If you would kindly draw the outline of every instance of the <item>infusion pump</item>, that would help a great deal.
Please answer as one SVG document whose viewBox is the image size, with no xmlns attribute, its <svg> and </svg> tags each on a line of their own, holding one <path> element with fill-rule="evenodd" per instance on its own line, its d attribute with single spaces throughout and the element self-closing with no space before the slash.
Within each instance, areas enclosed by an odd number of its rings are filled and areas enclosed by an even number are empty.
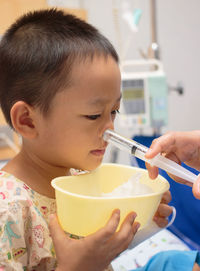
<svg viewBox="0 0 200 271">
<path fill-rule="evenodd" d="M 162 127 L 167 125 L 168 119 L 168 90 L 165 73 L 163 72 L 162 63 L 157 60 L 154 59 L 150 60 L 127 61 L 121 64 L 122 86 L 122 96 L 121 113 L 119 118 L 121 127 L 143 128 L 148 127 L 159 129 Z"/>
</svg>

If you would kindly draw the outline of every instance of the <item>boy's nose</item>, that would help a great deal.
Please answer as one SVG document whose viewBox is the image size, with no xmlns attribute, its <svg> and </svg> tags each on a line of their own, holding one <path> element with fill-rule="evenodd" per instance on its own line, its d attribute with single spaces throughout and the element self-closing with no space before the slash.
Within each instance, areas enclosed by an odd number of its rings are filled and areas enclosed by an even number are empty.
<svg viewBox="0 0 200 271">
<path fill-rule="evenodd" d="M 103 137 L 104 132 L 108 129 L 114 130 L 114 122 L 112 118 L 110 118 L 108 122 L 107 120 L 107 122 L 104 126 L 101 133 L 101 137 Z"/>
</svg>

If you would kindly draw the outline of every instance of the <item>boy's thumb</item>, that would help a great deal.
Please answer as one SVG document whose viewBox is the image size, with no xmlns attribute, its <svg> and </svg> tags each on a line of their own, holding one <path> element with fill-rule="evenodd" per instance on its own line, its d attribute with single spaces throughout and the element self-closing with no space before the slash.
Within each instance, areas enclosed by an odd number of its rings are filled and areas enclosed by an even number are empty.
<svg viewBox="0 0 200 271">
<path fill-rule="evenodd" d="M 62 238 L 66 238 L 66 235 L 62 229 L 58 221 L 57 215 L 55 214 L 51 214 L 49 217 L 49 226 L 50 234 L 53 240 L 53 241 L 60 240 Z"/>
</svg>

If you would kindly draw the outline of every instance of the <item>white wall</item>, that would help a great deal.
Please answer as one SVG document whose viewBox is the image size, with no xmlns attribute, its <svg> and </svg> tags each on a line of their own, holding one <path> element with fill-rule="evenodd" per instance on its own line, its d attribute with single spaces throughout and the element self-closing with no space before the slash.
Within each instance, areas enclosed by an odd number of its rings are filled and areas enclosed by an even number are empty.
<svg viewBox="0 0 200 271">
<path fill-rule="evenodd" d="M 183 83 L 185 88 L 184 96 L 179 96 L 175 93 L 170 93 L 169 98 L 169 129 L 182 130 L 200 129 L 200 120 L 199 116 L 200 100 L 200 72 L 199 68 L 200 60 L 200 34 L 199 30 L 200 26 L 200 18 L 199 14 L 200 8 L 200 0 L 158 0 L 158 24 L 159 42 L 162 49 L 162 58 L 168 78 L 168 82 L 171 84 L 176 84 L 180 79 Z"/>
<path fill-rule="evenodd" d="M 200 129 L 200 118 L 198 117 L 200 105 L 200 75 L 199 71 L 200 53 L 200 0 L 157 0 L 157 13 L 158 35 L 158 41 L 161 51 L 161 59 L 163 62 L 169 85 L 175 86 L 179 81 L 183 82 L 185 93 L 181 96 L 174 92 L 169 92 L 169 121 L 168 130 L 185 130 Z M 85 7 L 88 11 L 88 20 L 105 34 L 109 38 L 120 53 L 119 39 L 114 22 L 113 9 L 112 3 L 122 3 L 122 0 L 72 0 L 48 0 L 49 4 L 64 5 L 70 7 Z M 134 34 L 130 49 L 127 55 L 128 58 L 140 58 L 139 48 L 146 52 L 150 42 L 150 21 L 149 6 L 150 2 L 147 0 L 129 0 L 130 9 L 141 8 L 143 12 L 139 27 L 139 32 Z M 120 19 L 121 40 L 121 44 L 124 45 L 126 40 L 132 34 L 125 24 Z"/>
</svg>

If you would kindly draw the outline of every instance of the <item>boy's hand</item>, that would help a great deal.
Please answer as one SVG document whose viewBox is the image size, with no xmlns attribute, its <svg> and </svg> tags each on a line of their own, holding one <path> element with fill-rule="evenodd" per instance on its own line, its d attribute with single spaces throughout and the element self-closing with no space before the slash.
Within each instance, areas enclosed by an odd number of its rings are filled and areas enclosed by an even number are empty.
<svg viewBox="0 0 200 271">
<path fill-rule="evenodd" d="M 173 208 L 167 204 L 171 201 L 171 195 L 170 191 L 168 191 L 164 193 L 162 198 L 161 201 L 160 205 L 158 207 L 156 214 L 155 214 L 153 219 L 159 227 L 166 227 L 168 223 L 168 218 L 171 214 L 173 210 Z"/>
<path fill-rule="evenodd" d="M 126 249 L 127 249 L 137 231 L 139 227 L 139 223 L 134 222 L 136 215 L 135 213 L 130 213 L 125 219 L 120 228 L 118 232 L 116 232 L 119 223 L 120 217 L 119 210 L 115 210 L 112 215 L 107 224 L 101 229 L 95 233 L 84 238 L 79 240 L 72 239 L 66 236 L 65 232 L 61 229 L 56 215 L 51 215 L 50 220 L 49 227 L 55 250 L 58 264 L 57 271 L 76 271 L 81 269 L 81 271 L 101 271 L 105 269 L 116 256 Z"/>
<path fill-rule="evenodd" d="M 171 132 L 164 135 L 154 140 L 145 156 L 148 160 L 154 157 L 159 153 L 161 153 L 166 157 L 180 164 L 182 162 L 200 171 L 200 131 L 192 131 L 190 132 Z M 158 167 L 152 167 L 146 162 L 146 166 L 148 170 L 150 178 L 155 179 L 158 174 Z M 196 198 L 200 199 L 200 179 L 199 177 L 193 186 L 193 193 Z M 192 183 L 175 176 L 169 174 L 171 178 L 180 183 L 185 184 L 192 187 Z"/>
</svg>

